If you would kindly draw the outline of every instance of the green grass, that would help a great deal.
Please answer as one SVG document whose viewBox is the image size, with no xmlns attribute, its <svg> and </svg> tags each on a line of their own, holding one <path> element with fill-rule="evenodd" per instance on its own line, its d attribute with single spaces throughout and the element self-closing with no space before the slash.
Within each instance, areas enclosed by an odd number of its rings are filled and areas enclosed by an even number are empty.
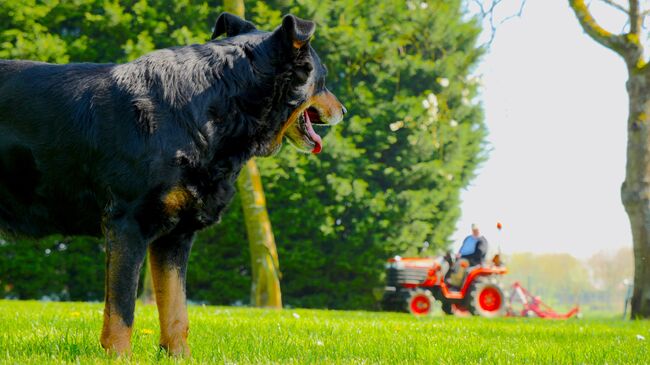
<svg viewBox="0 0 650 365">
<path fill-rule="evenodd" d="M 190 311 L 190 344 L 194 353 L 188 363 L 280 363 L 284 364 L 301 363 L 357 363 L 372 364 L 376 363 L 451 364 L 471 363 L 554 364 L 566 363 L 609 364 L 650 364 L 650 321 L 627 322 L 613 319 L 584 319 L 564 321 L 546 321 L 538 319 L 497 319 L 438 317 L 419 319 L 406 314 L 310 310 L 291 310 L 277 311 L 241 308 L 191 306 Z M 77 363 L 81 364 L 114 361 L 100 349 L 98 338 L 102 319 L 102 305 L 83 303 L 46 303 L 30 301 L 0 301 L 0 363 L 24 364 Z M 133 356 L 118 361 L 136 363 L 175 363 L 157 349 L 158 327 L 155 306 L 137 306 L 133 342 Z M 637 339 L 637 335 L 644 336 L 646 340 Z"/>
</svg>

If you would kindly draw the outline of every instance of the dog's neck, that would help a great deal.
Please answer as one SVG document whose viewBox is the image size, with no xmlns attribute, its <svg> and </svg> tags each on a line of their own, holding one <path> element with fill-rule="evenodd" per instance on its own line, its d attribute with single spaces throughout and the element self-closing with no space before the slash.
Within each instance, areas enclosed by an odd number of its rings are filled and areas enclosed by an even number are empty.
<svg viewBox="0 0 650 365">
<path fill-rule="evenodd" d="M 288 69 L 282 72 L 253 70 L 246 49 L 233 45 L 209 43 L 202 45 L 195 45 L 173 49 L 160 50 L 126 64 L 116 66 L 111 74 L 118 86 L 128 91 L 134 101 L 147 100 L 151 109 L 150 113 L 155 116 L 155 110 L 166 110 L 176 116 L 175 120 L 190 134 L 201 134 L 191 137 L 213 155 L 236 154 L 264 156 L 275 152 L 271 144 L 289 114 L 290 109 L 298 104 L 297 100 L 291 100 L 293 96 L 290 79 L 291 73 Z M 142 126 L 143 130 L 153 132 L 156 127 Z"/>
</svg>

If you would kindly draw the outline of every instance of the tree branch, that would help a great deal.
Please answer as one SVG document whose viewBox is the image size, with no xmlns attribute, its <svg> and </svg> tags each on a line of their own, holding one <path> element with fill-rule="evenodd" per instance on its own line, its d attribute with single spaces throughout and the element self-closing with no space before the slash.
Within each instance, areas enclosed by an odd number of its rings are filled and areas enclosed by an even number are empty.
<svg viewBox="0 0 650 365">
<path fill-rule="evenodd" d="M 627 60 L 629 56 L 629 47 L 630 43 L 625 35 L 612 34 L 597 24 L 586 5 L 584 0 L 569 0 L 569 5 L 573 10 L 583 30 L 593 39 L 597 42 L 621 55 Z"/>
<path fill-rule="evenodd" d="M 478 14 L 482 20 L 486 22 L 490 30 L 490 38 L 484 45 L 490 46 L 492 43 L 496 35 L 497 28 L 501 25 L 514 18 L 522 16 L 527 0 L 520 0 L 519 8 L 517 12 L 509 15 L 498 21 L 495 17 L 495 11 L 504 0 L 491 0 L 487 1 L 483 0 L 473 0 L 474 5 L 478 8 Z"/>
<path fill-rule="evenodd" d="M 612 0 L 600 0 L 603 2 L 621 11 L 627 15 L 628 13 L 629 15 L 629 10 L 627 9 L 623 6 L 617 3 Z"/>
<path fill-rule="evenodd" d="M 630 33 L 636 35 L 638 39 L 640 29 L 641 19 L 639 9 L 639 0 L 629 0 L 629 7 L 630 29 Z"/>
</svg>

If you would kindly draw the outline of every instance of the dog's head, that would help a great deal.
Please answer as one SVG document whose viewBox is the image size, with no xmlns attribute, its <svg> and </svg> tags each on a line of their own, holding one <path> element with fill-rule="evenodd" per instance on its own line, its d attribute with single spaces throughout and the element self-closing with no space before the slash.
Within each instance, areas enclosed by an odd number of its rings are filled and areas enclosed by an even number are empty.
<svg viewBox="0 0 650 365">
<path fill-rule="evenodd" d="M 259 154 L 266 155 L 271 154 L 279 150 L 285 138 L 300 151 L 318 153 L 322 150 L 322 139 L 315 130 L 314 125 L 334 125 L 340 122 L 346 112 L 345 108 L 325 86 L 326 69 L 309 43 L 316 29 L 313 22 L 300 19 L 292 15 L 288 15 L 283 18 L 282 25 L 272 32 L 261 32 L 251 23 L 229 13 L 222 13 L 216 21 L 212 40 L 222 34 L 226 34 L 232 44 L 242 45 L 253 72 L 260 75 L 260 79 L 264 79 L 263 88 L 269 95 L 254 94 L 257 98 L 269 100 L 272 105 L 263 106 L 264 111 L 260 118 L 271 136 Z"/>
</svg>

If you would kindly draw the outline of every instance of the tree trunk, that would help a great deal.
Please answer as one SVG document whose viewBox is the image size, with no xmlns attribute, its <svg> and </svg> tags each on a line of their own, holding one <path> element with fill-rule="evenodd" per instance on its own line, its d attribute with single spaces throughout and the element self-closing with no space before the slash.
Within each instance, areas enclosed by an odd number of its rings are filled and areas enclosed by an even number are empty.
<svg viewBox="0 0 650 365">
<path fill-rule="evenodd" d="M 625 181 L 622 185 L 621 192 L 622 200 L 630 220 L 633 240 L 635 263 L 634 288 L 631 309 L 631 318 L 650 318 L 650 157 L 650 81 L 645 73 L 635 67 L 629 67 L 629 77 L 627 87 L 629 98 L 628 136 L 626 174 Z"/>
<path fill-rule="evenodd" d="M 266 206 L 260 173 L 254 160 L 250 160 L 243 168 L 237 182 L 243 209 L 250 249 L 252 271 L 251 304 L 258 307 L 282 308 L 281 293 L 279 279 L 279 265 L 276 247 Z"/>
</svg>

